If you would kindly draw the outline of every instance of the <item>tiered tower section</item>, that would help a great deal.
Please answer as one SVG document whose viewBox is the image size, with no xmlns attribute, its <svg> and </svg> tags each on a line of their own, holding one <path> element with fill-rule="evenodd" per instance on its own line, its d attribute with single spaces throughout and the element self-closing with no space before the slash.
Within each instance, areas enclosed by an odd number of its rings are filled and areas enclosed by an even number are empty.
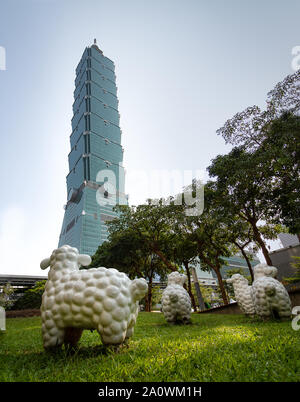
<svg viewBox="0 0 300 402">
<path fill-rule="evenodd" d="M 72 132 L 70 138 L 71 150 L 68 156 L 69 166 L 69 172 L 66 179 L 67 183 L 67 202 L 65 206 L 65 213 L 59 241 L 59 247 L 65 244 L 75 247 L 82 253 L 93 255 L 97 249 L 108 237 L 106 222 L 117 216 L 113 208 L 116 203 L 127 204 L 127 198 L 124 192 L 124 186 L 123 149 L 121 145 L 121 131 L 119 125 L 119 118 L 115 68 L 114 63 L 104 55 L 95 42 L 92 46 L 86 48 L 76 70 L 72 125 Z"/>
</svg>

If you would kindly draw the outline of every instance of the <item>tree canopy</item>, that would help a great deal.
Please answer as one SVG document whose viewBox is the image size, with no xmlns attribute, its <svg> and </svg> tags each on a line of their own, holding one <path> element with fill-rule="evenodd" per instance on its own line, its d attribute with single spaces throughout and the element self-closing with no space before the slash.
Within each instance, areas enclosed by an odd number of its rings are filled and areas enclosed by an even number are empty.
<svg viewBox="0 0 300 402">
<path fill-rule="evenodd" d="M 300 204 L 299 199 L 300 177 L 300 118 L 297 114 L 300 107 L 300 70 L 278 83 L 267 95 L 265 111 L 255 105 L 237 113 L 216 132 L 234 147 L 225 155 L 216 156 L 207 169 L 210 178 L 205 185 L 205 196 L 204 205 L 202 194 L 203 184 L 195 180 L 175 197 L 167 200 L 149 200 L 147 205 L 129 206 L 116 206 L 119 217 L 108 223 L 109 231 L 108 241 L 102 244 L 93 257 L 91 266 L 113 266 L 127 273 L 130 277 L 141 276 L 146 278 L 151 285 L 155 274 L 164 279 L 169 272 L 185 267 L 188 277 L 188 290 L 192 296 L 190 269 L 200 258 L 202 270 L 215 271 L 224 303 L 228 303 L 228 298 L 221 274 L 221 267 L 226 264 L 226 259 L 239 251 L 246 260 L 252 280 L 253 275 L 248 248 L 256 250 L 261 249 L 267 263 L 272 265 L 266 241 L 277 238 L 278 232 L 287 231 L 300 235 Z M 151 286 L 146 304 L 151 307 Z M 191 208 L 190 201 L 197 200 L 195 208 Z M 192 196 L 188 199 L 184 196 L 187 190 Z"/>
</svg>

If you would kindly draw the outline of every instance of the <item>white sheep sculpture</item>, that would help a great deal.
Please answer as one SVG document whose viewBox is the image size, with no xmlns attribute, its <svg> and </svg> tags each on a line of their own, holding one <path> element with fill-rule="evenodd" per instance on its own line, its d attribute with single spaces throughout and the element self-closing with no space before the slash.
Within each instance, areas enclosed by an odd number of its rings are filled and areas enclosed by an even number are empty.
<svg viewBox="0 0 300 402">
<path fill-rule="evenodd" d="M 249 284 L 246 278 L 240 274 L 235 274 L 225 281 L 233 285 L 236 302 L 237 301 L 238 305 L 243 313 L 250 316 L 255 316 L 255 309 L 252 292 L 252 288 Z"/>
<path fill-rule="evenodd" d="M 76 248 L 65 245 L 52 252 L 51 257 L 43 260 L 40 265 L 43 270 L 50 266 L 48 278 L 42 298 L 41 312 L 43 345 L 46 349 L 60 346 L 64 343 L 71 346 L 75 346 L 80 338 L 83 329 L 96 329 L 99 334 L 104 345 L 120 345 L 128 338 L 133 335 L 134 328 L 139 310 L 139 302 L 146 293 L 148 286 L 145 279 L 130 280 L 127 275 L 113 268 L 104 268 L 104 267 L 79 270 L 80 266 L 88 266 L 91 261 L 90 256 L 78 253 Z"/>
<path fill-rule="evenodd" d="M 186 275 L 182 274 L 178 272 L 173 272 L 168 275 L 168 282 L 167 286 L 163 292 L 162 297 L 162 311 L 167 322 L 171 323 L 182 322 L 187 325 L 190 322 L 191 306 L 191 301 L 190 297 L 188 293 L 183 286 L 187 279 Z"/>
<path fill-rule="evenodd" d="M 256 313 L 260 318 L 265 319 L 272 317 L 283 319 L 289 319 L 291 316 L 291 303 L 289 295 L 284 286 L 275 278 L 277 274 L 277 268 L 263 263 L 262 263 L 255 266 L 253 270 L 254 272 L 254 280 L 252 285 L 253 297 Z"/>
</svg>

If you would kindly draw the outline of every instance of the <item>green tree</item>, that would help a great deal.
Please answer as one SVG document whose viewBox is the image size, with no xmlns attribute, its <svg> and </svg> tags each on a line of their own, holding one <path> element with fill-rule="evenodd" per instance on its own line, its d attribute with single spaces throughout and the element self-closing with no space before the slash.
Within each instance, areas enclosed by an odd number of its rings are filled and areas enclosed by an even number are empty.
<svg viewBox="0 0 300 402">
<path fill-rule="evenodd" d="M 288 284 L 292 284 L 300 282 L 300 257 L 298 256 L 294 256 L 292 257 L 295 261 L 291 264 L 296 270 L 295 275 L 291 277 L 284 278 L 284 281 L 288 283 Z"/>
<path fill-rule="evenodd" d="M 221 267 L 226 264 L 225 257 L 230 257 L 236 251 L 229 239 L 227 230 L 226 229 L 226 222 L 223 217 L 218 208 L 218 195 L 215 190 L 215 186 L 213 182 L 207 182 L 205 188 L 205 205 L 202 213 L 194 216 L 189 216 L 185 214 L 182 214 L 182 218 L 185 223 L 186 229 L 190 237 L 190 241 L 196 243 L 197 254 L 201 262 L 201 268 L 208 271 L 213 270 L 216 274 L 222 297 L 224 304 L 228 304 L 228 298 L 224 286 L 221 273 Z M 193 182 L 193 191 L 196 192 L 196 186 L 202 183 Z M 184 208 L 190 208 L 186 204 Z"/>
<path fill-rule="evenodd" d="M 11 298 L 12 294 L 13 296 L 14 291 L 13 287 L 8 283 L 3 286 L 0 287 L 0 307 L 6 308 L 10 308 L 13 304 L 14 302 Z"/>
<path fill-rule="evenodd" d="M 34 287 L 29 289 L 25 291 L 23 296 L 22 296 L 14 303 L 13 307 L 15 310 L 32 309 L 39 309 L 41 305 L 42 301 L 42 297 L 44 290 L 46 281 L 45 280 L 43 281 L 39 281 L 35 283 Z"/>
<path fill-rule="evenodd" d="M 230 242 L 235 246 L 237 251 L 239 251 L 245 260 L 247 264 L 251 278 L 254 279 L 254 275 L 251 263 L 253 256 L 248 250 L 250 246 L 253 252 L 257 252 L 258 248 L 254 240 L 253 232 L 252 227 L 248 222 L 240 218 L 235 212 L 231 205 L 227 205 L 227 208 L 223 208 L 223 203 L 222 194 L 218 194 L 219 199 L 218 206 L 223 217 L 224 221 L 226 221 L 226 228 Z"/>
<path fill-rule="evenodd" d="M 192 305 L 195 312 L 197 310 L 196 299 L 193 292 L 192 287 L 192 282 L 191 278 L 192 274 L 191 269 L 194 264 L 195 264 L 198 257 L 197 247 L 197 243 L 193 239 L 190 234 L 189 226 L 187 225 L 185 212 L 185 207 L 181 205 L 175 205 L 174 200 L 175 199 L 171 199 L 168 209 L 169 212 L 172 216 L 172 230 L 174 234 L 172 241 L 172 261 L 174 261 L 178 267 L 184 267 L 187 278 L 187 290 L 191 299 Z"/>
<path fill-rule="evenodd" d="M 284 80 L 278 83 L 267 95 L 266 103 L 266 107 L 263 111 L 256 105 L 247 108 L 241 112 L 236 113 L 232 118 L 227 120 L 221 128 L 217 130 L 217 134 L 222 136 L 226 142 L 235 146 L 241 146 L 250 151 L 255 150 L 260 147 L 268 135 L 269 126 L 272 122 L 280 117 L 288 111 L 293 114 L 300 110 L 300 89 L 299 85 L 300 77 L 300 69 L 297 72 L 284 78 Z"/>
<path fill-rule="evenodd" d="M 206 286 L 200 285 L 201 294 L 202 294 L 206 308 L 211 308 L 211 304 L 213 303 L 214 297 L 213 298 L 214 290 L 210 286 Z"/>
<path fill-rule="evenodd" d="M 92 258 L 92 262 L 89 268 L 100 266 L 112 266 L 122 271 L 127 273 L 130 278 L 138 276 L 146 279 L 148 283 L 148 293 L 146 299 L 145 311 L 151 311 L 152 301 L 152 286 L 155 275 L 159 275 L 163 281 L 166 276 L 167 272 L 171 267 L 174 271 L 176 268 L 164 254 L 169 253 L 169 247 L 167 240 L 168 235 L 166 221 L 162 205 L 154 206 L 149 206 L 130 207 L 124 206 L 118 207 L 120 216 L 107 224 L 109 232 L 108 242 L 103 243 L 98 249 Z M 156 212 L 159 208 L 159 214 Z"/>
<path fill-rule="evenodd" d="M 260 154 L 247 152 L 243 147 L 236 147 L 228 155 L 220 155 L 216 157 L 208 168 L 209 175 L 216 180 L 215 185 L 219 200 L 225 209 L 234 216 L 236 216 L 250 225 L 254 241 L 261 249 L 268 265 L 272 265 L 268 250 L 264 239 L 275 239 L 282 228 L 278 224 L 278 218 L 274 214 L 274 210 L 272 205 L 269 201 L 270 195 L 270 185 L 269 180 L 263 168 L 264 164 L 264 157 Z"/>
<path fill-rule="evenodd" d="M 243 111 L 238 113 L 225 122 L 224 126 L 217 130 L 218 134 L 222 135 L 226 142 L 243 149 L 256 156 L 260 160 L 257 164 L 257 170 L 263 173 L 269 188 L 269 197 L 265 193 L 262 201 L 267 203 L 269 207 L 267 218 L 272 215 L 273 220 L 288 227 L 290 232 L 298 235 L 300 240 L 300 201 L 299 197 L 300 173 L 299 165 L 300 157 L 300 118 L 297 114 L 300 107 L 300 71 L 287 76 L 267 94 L 266 107 L 263 111 L 256 105 L 247 108 Z M 250 171 L 245 171 L 246 175 Z M 268 263 L 268 257 L 265 256 Z"/>
<path fill-rule="evenodd" d="M 163 289 L 161 289 L 159 285 L 155 285 L 157 286 L 153 286 L 152 297 L 152 308 L 156 306 L 157 304 L 161 304 L 162 295 L 163 291 Z"/>
<path fill-rule="evenodd" d="M 114 233 L 119 231 L 128 233 L 130 232 L 134 234 L 138 239 L 144 243 L 146 248 L 153 254 L 157 255 L 164 263 L 169 271 L 174 271 L 178 268 L 171 262 L 170 258 L 172 255 L 172 242 L 176 235 L 171 229 L 172 224 L 170 215 L 168 212 L 168 206 L 165 206 L 162 199 L 159 199 L 155 205 L 152 200 L 149 200 L 147 205 L 140 205 L 136 207 L 122 206 L 117 206 L 116 209 L 120 214 L 119 218 L 112 220 L 108 225 L 109 232 Z"/>
<path fill-rule="evenodd" d="M 205 307 L 209 309 L 214 300 L 214 290 L 213 288 L 209 286 L 205 286 L 200 284 L 199 286 L 204 303 Z M 197 298 L 196 289 L 192 289 L 193 294 L 195 299 Z"/>
<path fill-rule="evenodd" d="M 144 277 L 143 269 L 146 260 L 149 254 L 149 251 L 146 247 L 144 242 L 133 231 L 126 229 L 109 233 L 108 241 L 101 244 L 95 253 L 92 257 L 92 262 L 88 268 L 98 267 L 102 266 L 109 267 L 113 267 L 127 274 L 132 279 L 137 276 Z"/>
<path fill-rule="evenodd" d="M 266 131 L 264 139 L 256 152 L 262 155 L 264 159 L 264 170 L 269 180 L 270 196 L 269 201 L 273 208 L 273 216 L 278 216 L 278 222 L 286 226 L 292 234 L 297 234 L 300 241 L 300 198 L 299 194 L 300 182 L 300 117 L 286 111 L 282 116 L 271 123 Z"/>
</svg>

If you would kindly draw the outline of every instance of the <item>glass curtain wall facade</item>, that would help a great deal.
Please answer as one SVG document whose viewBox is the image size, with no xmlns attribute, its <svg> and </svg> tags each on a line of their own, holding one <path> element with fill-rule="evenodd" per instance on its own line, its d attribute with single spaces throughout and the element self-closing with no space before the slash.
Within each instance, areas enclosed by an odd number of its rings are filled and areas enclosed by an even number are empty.
<svg viewBox="0 0 300 402">
<path fill-rule="evenodd" d="M 86 48 L 76 70 L 72 125 L 72 132 L 70 136 L 70 142 L 71 150 L 68 156 L 69 172 L 66 178 L 67 190 L 67 201 L 59 242 L 59 247 L 65 244 L 75 247 L 82 253 L 93 255 L 97 249 L 107 238 L 108 234 L 106 222 L 117 216 L 112 207 L 117 203 L 127 204 L 127 198 L 124 192 L 124 169 L 122 165 L 123 157 L 123 149 L 121 145 L 121 130 L 119 126 L 119 118 L 116 79 L 114 62 L 105 57 L 95 42 L 92 46 Z"/>
<path fill-rule="evenodd" d="M 246 276 L 250 276 L 249 268 L 245 259 L 241 254 L 237 254 L 230 257 L 224 257 L 224 259 L 228 265 L 223 265 L 221 268 L 221 274 L 223 279 L 226 279 L 228 277 L 227 272 L 236 269 L 242 269 Z M 203 271 L 201 268 L 201 263 L 199 260 L 196 265 L 196 271 L 199 282 L 204 285 L 218 285 L 216 273 L 212 270 L 208 271 Z M 250 261 L 252 268 L 256 265 L 260 263 L 260 261 L 256 255 L 248 255 L 251 257 L 251 261 Z"/>
</svg>

